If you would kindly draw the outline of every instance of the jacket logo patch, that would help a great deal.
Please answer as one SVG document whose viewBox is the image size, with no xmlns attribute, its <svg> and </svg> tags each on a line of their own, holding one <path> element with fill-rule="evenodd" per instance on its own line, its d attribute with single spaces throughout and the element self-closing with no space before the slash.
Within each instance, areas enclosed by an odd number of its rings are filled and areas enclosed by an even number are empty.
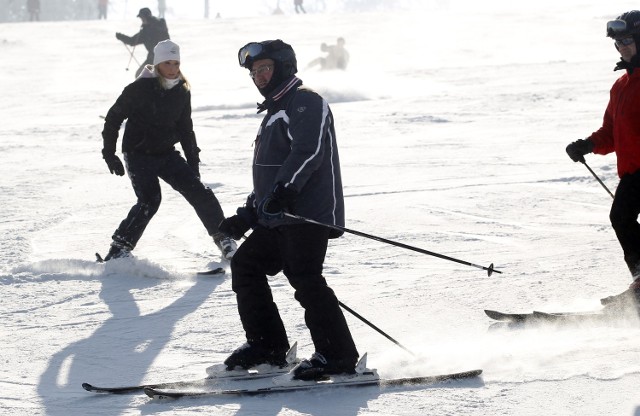
<svg viewBox="0 0 640 416">
<path fill-rule="evenodd" d="M 300 113 L 304 112 L 306 109 L 306 107 L 304 106 L 300 106 L 302 107 L 298 107 L 297 110 Z"/>
</svg>

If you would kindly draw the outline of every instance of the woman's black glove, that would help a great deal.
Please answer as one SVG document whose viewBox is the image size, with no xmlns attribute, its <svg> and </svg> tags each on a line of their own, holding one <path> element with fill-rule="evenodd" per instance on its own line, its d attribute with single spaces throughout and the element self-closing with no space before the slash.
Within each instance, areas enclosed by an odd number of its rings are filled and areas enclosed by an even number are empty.
<svg viewBox="0 0 640 416">
<path fill-rule="evenodd" d="M 103 151 L 103 157 L 109 169 L 111 174 L 116 174 L 114 175 L 122 176 L 126 173 L 123 165 L 119 157 L 114 154 L 116 153 L 110 153 Z"/>
</svg>

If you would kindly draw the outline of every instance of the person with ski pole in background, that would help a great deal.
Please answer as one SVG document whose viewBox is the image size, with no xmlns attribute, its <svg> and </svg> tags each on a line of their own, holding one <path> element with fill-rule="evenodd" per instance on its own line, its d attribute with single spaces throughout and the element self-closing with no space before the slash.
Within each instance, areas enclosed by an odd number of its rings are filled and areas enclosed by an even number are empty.
<svg viewBox="0 0 640 416">
<path fill-rule="evenodd" d="M 191 97 L 190 86 L 180 68 L 180 50 L 178 45 L 170 40 L 164 40 L 155 47 L 153 64 L 146 67 L 139 78 L 127 86 L 106 115 L 102 133 L 103 141 L 102 155 L 111 173 L 123 177 L 125 169 L 119 157 L 115 154 L 118 134 L 123 121 L 127 120 L 122 142 L 122 152 L 137 201 L 112 236 L 112 242 L 105 261 L 129 256 L 161 204 L 160 179 L 172 186 L 191 204 L 225 259 L 230 259 L 235 252 L 236 242 L 219 232 L 218 225 L 224 218 L 223 210 L 213 192 L 201 182 L 199 171 L 199 153 L 191 117 Z M 179 142 L 184 152 L 183 158 L 173 145 Z"/>
<path fill-rule="evenodd" d="M 633 10 L 622 14 L 614 20 L 608 22 L 606 35 L 614 40 L 614 45 L 621 57 L 614 70 L 624 70 L 623 75 L 616 80 L 610 91 L 610 98 L 604 116 L 602 126 L 587 138 L 573 142 L 567 146 L 566 151 L 573 161 L 585 163 L 584 155 L 594 153 L 603 155 L 615 152 L 617 159 L 617 169 L 620 179 L 610 212 L 610 220 L 624 254 L 624 260 L 634 280 L 628 289 L 619 295 L 609 297 L 601 300 L 605 306 L 622 301 L 630 301 L 640 306 L 640 225 L 637 218 L 640 213 L 640 56 L 637 51 L 640 46 L 640 11 Z"/>
<path fill-rule="evenodd" d="M 280 39 L 246 44 L 238 53 L 239 65 L 249 70 L 250 77 L 265 101 L 258 106 L 259 112 L 267 111 L 254 141 L 253 190 L 237 214 L 224 220 L 220 225 L 220 231 L 238 241 L 250 228 L 254 228 L 231 260 L 232 288 L 236 294 L 239 314 L 246 336 L 246 343 L 234 351 L 224 362 L 228 370 L 251 368 L 261 364 L 284 366 L 289 343 L 283 322 L 273 299 L 267 276 L 273 276 L 282 271 L 295 291 L 295 297 L 305 310 L 305 323 L 310 331 L 315 351 L 310 359 L 301 361 L 291 372 L 294 379 L 313 380 L 336 374 L 353 374 L 359 355 L 335 294 L 321 274 L 329 240 L 343 235 L 340 231 L 286 217 L 286 212 L 307 217 L 316 221 L 340 226 L 344 226 L 344 203 L 337 144 L 333 116 L 327 102 L 315 92 L 302 86 L 302 81 L 296 77 L 297 63 L 294 49 Z"/>
<path fill-rule="evenodd" d="M 142 24 L 139 32 L 132 36 L 128 36 L 118 32 L 115 35 L 117 39 L 130 46 L 135 46 L 143 43 L 148 52 L 146 59 L 135 72 L 136 79 L 146 66 L 154 62 L 154 49 L 157 44 L 162 41 L 170 38 L 166 22 L 164 18 L 157 18 L 153 16 L 149 8 L 141 8 L 137 16 L 141 19 Z M 129 53 L 133 54 L 133 50 Z"/>
</svg>

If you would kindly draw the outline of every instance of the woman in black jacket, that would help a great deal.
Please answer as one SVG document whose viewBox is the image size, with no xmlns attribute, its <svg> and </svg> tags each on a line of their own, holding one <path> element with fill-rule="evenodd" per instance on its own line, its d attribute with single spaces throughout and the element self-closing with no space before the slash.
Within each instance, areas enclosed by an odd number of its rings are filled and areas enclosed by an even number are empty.
<svg viewBox="0 0 640 416">
<path fill-rule="evenodd" d="M 180 71 L 180 47 L 169 39 L 156 44 L 153 64 L 146 67 L 138 79 L 128 85 L 107 113 L 102 134 L 104 146 L 102 153 L 111 173 L 122 176 L 126 173 L 123 164 L 115 153 L 119 129 L 123 121 L 127 119 L 122 141 L 122 152 L 137 200 L 127 216 L 121 223 L 113 235 L 110 249 L 104 260 L 125 257 L 133 250 L 151 219 L 158 210 L 161 200 L 160 178 L 183 195 L 194 208 L 198 216 L 225 258 L 230 259 L 236 251 L 236 242 L 219 232 L 218 225 L 224 218 L 222 209 L 212 190 L 201 183 L 199 173 L 199 154 L 191 117 L 191 97 L 189 84 Z M 184 159 L 174 146 L 179 141 L 186 157 Z"/>
</svg>

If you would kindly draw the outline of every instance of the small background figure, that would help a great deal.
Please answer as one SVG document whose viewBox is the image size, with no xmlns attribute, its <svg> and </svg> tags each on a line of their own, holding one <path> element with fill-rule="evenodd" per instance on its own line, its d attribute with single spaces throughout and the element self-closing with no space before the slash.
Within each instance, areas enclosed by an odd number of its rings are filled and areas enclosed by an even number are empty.
<svg viewBox="0 0 640 416">
<path fill-rule="evenodd" d="M 302 13 L 306 13 L 306 12 L 303 6 L 303 0 L 294 0 L 295 12 L 299 14 L 301 9 Z"/>
<path fill-rule="evenodd" d="M 275 15 L 283 15 L 284 13 L 280 7 L 280 0 L 278 0 L 277 3 L 276 7 L 272 14 Z"/>
<path fill-rule="evenodd" d="M 315 66 L 320 66 L 320 70 L 331 70 L 335 69 L 346 70 L 349 60 L 349 54 L 344 46 L 346 42 L 344 38 L 339 37 L 335 45 L 328 45 L 325 43 L 321 43 L 321 51 L 326 52 L 327 56 L 314 59 L 307 65 L 307 69 L 313 68 Z"/>
<path fill-rule="evenodd" d="M 159 18 L 163 18 L 165 17 L 166 5 L 166 0 L 158 0 L 158 16 Z"/>
<path fill-rule="evenodd" d="M 107 13 L 109 0 L 98 0 L 98 19 L 107 19 Z"/>
<path fill-rule="evenodd" d="M 29 20 L 32 21 L 39 21 L 40 5 L 40 1 L 38 0 L 27 0 L 27 8 L 29 15 Z"/>
</svg>

